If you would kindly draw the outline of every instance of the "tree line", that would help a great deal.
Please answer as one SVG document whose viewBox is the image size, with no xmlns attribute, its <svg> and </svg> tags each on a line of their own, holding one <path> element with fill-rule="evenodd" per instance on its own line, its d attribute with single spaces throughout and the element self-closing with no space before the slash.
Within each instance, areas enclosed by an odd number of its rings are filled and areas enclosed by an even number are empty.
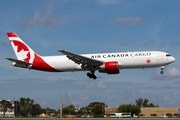
<svg viewBox="0 0 180 120">
<path fill-rule="evenodd" d="M 27 117 L 25 116 L 31 115 L 33 117 L 42 113 L 42 109 L 40 105 L 36 103 L 37 104 L 34 104 L 34 100 L 29 98 L 25 98 L 21 97 L 19 101 L 19 105 L 20 111 L 19 112 L 20 116 Z"/>
<path fill-rule="evenodd" d="M 83 115 L 90 115 L 102 117 L 105 115 L 105 107 L 107 107 L 108 106 L 104 104 L 106 103 L 100 102 L 91 102 L 90 104 L 77 110 L 74 105 L 70 105 L 66 107 L 64 107 L 62 111 L 63 115 L 67 115 L 68 114 L 80 116 Z M 42 113 L 44 113 L 50 115 L 50 113 L 54 113 L 58 114 L 60 113 L 60 109 L 56 110 L 48 108 L 44 109 L 42 109 L 40 105 L 36 103 L 37 104 L 35 104 L 33 99 L 27 98 L 23 98 L 22 96 L 19 100 L 19 116 L 24 117 L 31 116 L 33 117 L 38 115 Z M 118 112 L 121 113 L 131 113 L 131 116 L 135 115 L 140 116 L 140 108 L 143 107 L 160 107 L 157 105 L 152 104 L 154 103 L 149 103 L 148 104 L 149 100 L 145 98 L 146 99 L 138 98 L 140 99 L 135 99 L 135 104 L 120 104 L 117 109 Z M 1 106 L 2 106 L 4 111 L 7 111 L 7 108 L 13 109 L 12 104 L 7 101 L 4 100 L 0 101 Z"/>
<path fill-rule="evenodd" d="M 106 103 L 100 102 L 92 102 L 87 106 L 83 107 L 77 110 L 76 111 L 75 106 L 71 105 L 64 108 L 63 108 L 62 112 L 64 116 L 65 115 L 70 114 L 79 116 L 79 117 L 83 115 L 93 115 L 95 117 L 103 117 L 105 114 L 105 107 L 106 107 L 108 106 L 104 104 Z"/>
<path fill-rule="evenodd" d="M 154 105 L 153 103 L 149 103 L 148 105 L 149 100 L 145 98 L 146 99 L 140 98 L 139 99 L 135 99 L 135 104 L 120 104 L 117 110 L 118 110 L 119 113 L 131 113 L 131 117 L 133 117 L 134 114 L 138 116 L 140 116 L 141 111 L 140 108 L 143 107 L 159 107 L 159 105 Z"/>
<path fill-rule="evenodd" d="M 27 117 L 29 116 L 34 117 L 39 115 L 43 113 L 50 115 L 50 113 L 60 114 L 60 109 L 57 110 L 48 108 L 44 109 L 42 109 L 40 105 L 36 103 L 37 104 L 35 104 L 33 99 L 27 98 L 23 98 L 22 96 L 19 100 L 19 107 L 17 108 L 19 112 L 19 117 Z M 105 103 L 101 102 L 93 102 L 88 105 L 88 106 L 80 108 L 79 110 L 76 110 L 74 105 L 70 105 L 66 107 L 64 107 L 62 111 L 63 115 L 71 114 L 72 115 L 81 115 L 88 114 L 95 115 L 99 115 L 103 116 L 105 114 L 104 110 L 105 106 Z M 5 112 L 6 114 L 8 107 L 12 111 L 14 107 L 12 105 L 9 101 L 3 100 L 1 102 L 0 100 L 0 105 L 1 109 L 3 112 L 5 118 Z"/>
</svg>

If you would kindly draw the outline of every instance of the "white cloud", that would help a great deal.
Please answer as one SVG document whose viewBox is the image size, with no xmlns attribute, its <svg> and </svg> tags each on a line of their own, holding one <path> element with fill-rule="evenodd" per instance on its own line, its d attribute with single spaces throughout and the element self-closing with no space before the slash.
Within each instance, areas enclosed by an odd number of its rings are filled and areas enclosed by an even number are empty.
<svg viewBox="0 0 180 120">
<path fill-rule="evenodd" d="M 163 96 L 163 101 L 164 101 L 170 106 L 174 106 L 175 104 L 179 104 L 179 98 L 180 100 L 179 94 L 180 96 L 179 91 L 176 91 L 172 93 L 169 93 Z M 178 107 L 178 106 L 177 105 L 177 107 Z"/>
<path fill-rule="evenodd" d="M 153 39 L 150 40 L 145 43 L 144 42 L 144 46 L 155 47 L 157 41 Z"/>
<path fill-rule="evenodd" d="M 82 100 L 86 100 L 89 99 L 89 96 L 87 95 L 83 95 L 79 98 Z"/>
<path fill-rule="evenodd" d="M 75 20 L 76 19 L 72 19 L 69 24 L 69 26 L 73 25 Z"/>
<path fill-rule="evenodd" d="M 69 22 L 69 26 L 73 25 L 74 23 L 75 25 L 75 19 L 74 18 Z M 85 23 L 86 23 L 88 19 L 86 18 L 85 18 L 78 23 L 78 24 Z"/>
<path fill-rule="evenodd" d="M 154 80 L 163 80 L 171 78 L 179 78 L 180 76 L 180 69 L 178 69 L 174 67 L 170 68 L 165 71 L 164 70 L 164 74 L 160 74 L 160 72 L 158 71 L 153 72 L 152 75 Z"/>
<path fill-rule="evenodd" d="M 96 89 L 100 90 L 106 88 L 107 86 L 103 84 L 103 81 L 101 81 L 97 83 L 93 83 L 87 86 L 86 87 L 86 88 L 91 89 Z"/>
<path fill-rule="evenodd" d="M 75 105 L 81 105 L 84 104 L 80 101 L 72 101 L 72 104 Z"/>
<path fill-rule="evenodd" d="M 111 23 L 114 25 L 114 24 L 118 24 L 119 22 L 127 24 L 129 26 L 136 25 L 137 24 L 141 24 L 147 22 L 147 20 L 146 19 L 142 19 L 138 17 L 134 18 L 131 16 L 129 16 L 129 17 L 125 19 L 126 18 L 123 18 L 119 17 L 118 19 Z"/>
<path fill-rule="evenodd" d="M 57 83 L 73 83 L 77 80 L 69 79 L 59 79 L 58 78 Z"/>
<path fill-rule="evenodd" d="M 131 42 L 129 41 L 124 41 L 124 40 L 119 44 L 117 44 L 118 47 L 125 46 L 129 44 Z"/>
<path fill-rule="evenodd" d="M 117 4 L 122 0 L 98 0 L 98 2 L 104 5 L 111 4 Z"/>
<path fill-rule="evenodd" d="M 42 108 L 44 108 L 48 105 L 47 104 L 45 101 L 41 100 L 42 101 L 38 101 L 38 102 Z"/>
<path fill-rule="evenodd" d="M 176 41 L 171 43 L 167 43 L 167 42 L 161 42 L 160 44 L 158 44 L 157 36 L 154 35 L 154 37 L 155 39 L 152 39 L 143 44 L 144 46 L 147 46 L 147 47 L 158 47 L 158 48 L 163 48 L 163 47 L 176 47 L 176 46 L 180 46 L 180 41 Z M 155 40 L 156 39 L 156 40 Z"/>
<path fill-rule="evenodd" d="M 41 12 L 39 11 L 35 11 L 34 16 L 30 18 L 22 25 L 19 25 L 26 28 L 27 28 L 33 25 L 41 25 L 48 26 L 59 27 L 60 25 L 59 26 L 58 22 L 60 19 L 61 18 L 57 17 L 53 14 L 52 15 L 53 7 L 53 3 L 51 2 L 49 2 L 48 6 L 46 7 L 48 7 L 44 16 L 45 17 L 41 17 Z"/>
<path fill-rule="evenodd" d="M 79 22 L 79 24 L 82 23 L 86 23 L 88 19 L 86 18 L 85 18 Z"/>
<path fill-rule="evenodd" d="M 176 41 L 172 43 L 171 42 L 170 47 L 173 47 L 177 45 L 178 46 L 180 46 L 180 41 Z"/>
<path fill-rule="evenodd" d="M 137 97 L 140 93 L 140 91 L 138 89 L 126 88 L 122 90 L 116 93 L 119 93 L 117 94 L 124 96 L 124 98 L 130 99 L 128 98 L 133 98 Z"/>
</svg>

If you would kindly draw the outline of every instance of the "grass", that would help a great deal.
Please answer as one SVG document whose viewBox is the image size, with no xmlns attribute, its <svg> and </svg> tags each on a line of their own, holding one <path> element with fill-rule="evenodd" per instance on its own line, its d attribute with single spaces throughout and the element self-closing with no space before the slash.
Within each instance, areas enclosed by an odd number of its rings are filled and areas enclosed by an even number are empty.
<svg viewBox="0 0 180 120">
<path fill-rule="evenodd" d="M 50 120 L 74 120 L 72 119 L 79 120 L 90 120 L 88 119 L 97 120 L 180 120 L 180 118 L 111 118 L 113 119 L 106 118 L 102 119 L 104 118 L 0 118 L 0 120 L 14 120 L 12 119 L 17 120 L 47 120 L 45 119 Z"/>
</svg>

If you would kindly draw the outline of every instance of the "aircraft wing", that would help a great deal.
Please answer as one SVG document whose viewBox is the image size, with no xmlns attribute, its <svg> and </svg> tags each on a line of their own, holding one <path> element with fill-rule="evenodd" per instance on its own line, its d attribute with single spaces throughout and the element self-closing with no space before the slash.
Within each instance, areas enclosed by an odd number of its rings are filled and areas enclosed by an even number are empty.
<svg viewBox="0 0 180 120">
<path fill-rule="evenodd" d="M 89 58 L 84 56 L 69 52 L 65 50 L 57 50 L 60 52 L 64 54 L 71 60 L 78 64 L 82 64 L 83 66 L 87 65 L 85 66 L 92 66 L 97 67 L 103 64 L 105 62 L 97 60 Z"/>
<path fill-rule="evenodd" d="M 26 62 L 19 60 L 11 58 L 7 58 L 5 59 L 9 60 L 13 62 L 16 62 L 18 64 L 27 65 L 31 65 L 31 63 Z"/>
</svg>

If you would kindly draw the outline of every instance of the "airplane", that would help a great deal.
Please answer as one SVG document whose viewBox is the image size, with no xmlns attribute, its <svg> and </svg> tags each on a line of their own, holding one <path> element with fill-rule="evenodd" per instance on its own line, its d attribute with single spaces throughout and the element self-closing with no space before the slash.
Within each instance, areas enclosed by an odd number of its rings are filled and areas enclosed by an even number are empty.
<svg viewBox="0 0 180 120">
<path fill-rule="evenodd" d="M 18 67 L 24 68 L 43 71 L 50 72 L 58 72 L 89 71 L 91 71 L 86 74 L 90 78 L 96 79 L 97 78 L 94 73 L 96 72 L 94 71 L 99 71 L 100 73 L 115 74 L 119 74 L 121 69 L 127 69 L 150 68 L 161 67 L 160 75 L 161 74 L 163 74 L 164 66 L 165 66 L 174 62 L 175 58 L 169 54 L 165 52 L 157 51 L 152 51 L 130 52 L 122 52 L 112 53 L 80 54 L 76 54 L 62 49 L 57 50 L 65 55 L 55 56 L 41 56 L 37 54 L 24 42 L 13 32 L 8 32 L 7 35 L 13 48 L 16 55 L 17 59 L 10 58 L 6 58 L 6 59 L 11 61 L 13 66 Z"/>
</svg>

